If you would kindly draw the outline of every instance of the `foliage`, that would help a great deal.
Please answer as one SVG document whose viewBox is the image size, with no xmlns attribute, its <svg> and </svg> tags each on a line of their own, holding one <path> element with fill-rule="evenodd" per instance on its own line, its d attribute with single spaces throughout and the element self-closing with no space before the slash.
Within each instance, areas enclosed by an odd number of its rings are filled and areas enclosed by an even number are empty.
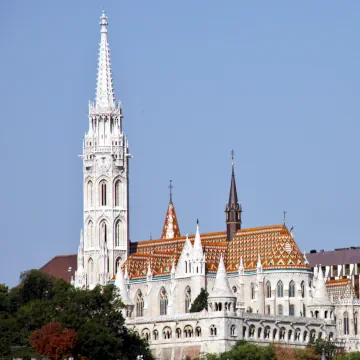
<svg viewBox="0 0 360 360">
<path fill-rule="evenodd" d="M 334 357 L 334 360 L 360 360 L 360 352 L 356 351 L 358 352 L 353 352 L 345 354 L 340 354 Z"/>
<path fill-rule="evenodd" d="M 207 291 L 203 288 L 201 288 L 201 290 L 199 294 L 194 301 L 190 309 L 190 312 L 199 312 L 205 309 L 207 310 L 208 308 L 208 297 L 209 295 Z"/>
<path fill-rule="evenodd" d="M 34 331 L 30 336 L 30 342 L 34 350 L 39 354 L 52 360 L 60 360 L 66 357 L 69 357 L 73 355 L 77 342 L 77 337 L 76 333 L 73 329 L 69 329 L 65 328 L 59 323 L 49 323 Z"/>
<path fill-rule="evenodd" d="M 148 343 L 129 331 L 124 325 L 124 320 L 120 310 L 123 305 L 116 289 L 111 285 L 103 287 L 98 286 L 91 290 L 85 289 L 77 289 L 64 281 L 53 278 L 37 270 L 26 271 L 21 276 L 21 285 L 9 292 L 5 286 L 0 286 L 0 358 L 12 358 L 16 354 L 22 354 L 15 357 L 29 358 L 34 357 L 35 352 L 52 359 L 57 359 L 49 351 L 65 353 L 70 350 L 74 358 L 98 359 L 100 358 L 106 360 L 124 358 L 133 359 L 139 354 L 143 354 L 145 359 L 153 359 Z M 56 344 L 52 350 L 47 349 L 44 342 L 40 342 L 40 334 L 49 339 L 57 339 L 50 342 Z M 76 343 L 74 347 L 74 333 L 76 337 Z"/>
</svg>

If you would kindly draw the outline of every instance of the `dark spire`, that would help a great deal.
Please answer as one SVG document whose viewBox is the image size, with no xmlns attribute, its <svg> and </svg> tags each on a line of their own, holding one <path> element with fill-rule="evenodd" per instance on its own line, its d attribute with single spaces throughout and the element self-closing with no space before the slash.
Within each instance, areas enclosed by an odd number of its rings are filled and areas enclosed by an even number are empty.
<svg viewBox="0 0 360 360">
<path fill-rule="evenodd" d="M 170 186 L 169 184 L 170 194 L 170 203 L 172 203 L 172 188 L 173 190 L 172 180 L 170 180 Z"/>
<path fill-rule="evenodd" d="M 234 156 L 235 154 L 233 150 L 231 151 L 232 159 L 232 171 L 230 188 L 229 199 L 228 203 L 227 203 L 225 212 L 226 212 L 227 236 L 227 241 L 232 240 L 237 231 L 237 230 L 241 229 L 241 214 L 242 210 L 241 205 L 238 201 L 235 178 L 234 169 Z"/>
</svg>

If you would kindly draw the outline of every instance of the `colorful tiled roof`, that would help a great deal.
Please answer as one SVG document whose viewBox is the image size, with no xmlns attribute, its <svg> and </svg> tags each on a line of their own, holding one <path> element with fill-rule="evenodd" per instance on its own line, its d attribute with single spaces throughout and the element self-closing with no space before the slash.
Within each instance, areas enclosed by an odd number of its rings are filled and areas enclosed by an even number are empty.
<svg viewBox="0 0 360 360">
<path fill-rule="evenodd" d="M 243 259 L 245 271 L 256 271 L 256 266 L 259 255 L 261 259 L 263 270 L 288 269 L 292 269 L 311 270 L 299 249 L 294 239 L 288 229 L 282 225 L 262 227 L 238 230 L 232 241 L 226 241 L 226 232 L 218 232 L 203 234 L 201 236 L 201 241 L 206 257 L 206 271 L 209 273 L 216 273 L 221 254 L 224 256 L 224 260 L 227 272 L 237 272 L 241 255 Z M 130 278 L 134 279 L 145 277 L 149 261 L 154 276 L 170 275 L 172 262 L 177 263 L 184 245 L 186 236 L 170 239 L 148 240 L 131 244 L 131 254 L 126 262 Z M 190 235 L 189 239 L 193 245 L 195 235 Z"/>
<path fill-rule="evenodd" d="M 165 219 L 162 235 L 161 239 L 172 239 L 181 236 L 175 210 L 174 205 L 171 199 L 170 200 Z"/>
</svg>

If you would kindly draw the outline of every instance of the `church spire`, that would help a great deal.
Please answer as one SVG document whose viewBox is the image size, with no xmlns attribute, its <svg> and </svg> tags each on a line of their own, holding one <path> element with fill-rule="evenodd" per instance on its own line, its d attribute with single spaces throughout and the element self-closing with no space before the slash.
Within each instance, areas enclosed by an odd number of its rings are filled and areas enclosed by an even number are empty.
<svg viewBox="0 0 360 360">
<path fill-rule="evenodd" d="M 110 109 L 114 108 L 115 103 L 115 99 L 112 78 L 110 55 L 107 32 L 107 17 L 104 10 L 103 10 L 100 24 L 101 28 L 100 32 L 101 36 L 98 63 L 97 84 L 96 101 L 96 109 Z"/>
<path fill-rule="evenodd" d="M 238 201 L 235 178 L 234 169 L 234 152 L 233 149 L 231 153 L 232 157 L 232 171 L 230 188 L 229 199 L 228 203 L 227 203 L 225 212 L 226 212 L 227 236 L 227 241 L 232 240 L 237 231 L 237 230 L 241 229 L 241 214 L 242 210 L 241 205 Z"/>
<path fill-rule="evenodd" d="M 170 180 L 170 186 L 169 184 L 170 194 L 170 198 L 167 211 L 162 234 L 162 239 L 172 239 L 181 236 L 177 218 L 174 206 L 172 199 L 172 188 L 173 190 L 172 180 Z"/>
</svg>

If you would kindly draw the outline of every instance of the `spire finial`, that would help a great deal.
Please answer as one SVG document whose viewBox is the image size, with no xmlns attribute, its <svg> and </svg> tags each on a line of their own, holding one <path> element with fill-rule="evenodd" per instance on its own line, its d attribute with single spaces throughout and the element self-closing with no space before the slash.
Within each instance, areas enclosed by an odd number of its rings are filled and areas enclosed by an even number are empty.
<svg viewBox="0 0 360 360">
<path fill-rule="evenodd" d="M 170 194 L 170 202 L 172 202 L 172 188 L 173 190 L 172 180 L 170 180 L 170 186 L 169 184 Z"/>
<path fill-rule="evenodd" d="M 197 225 L 199 225 L 199 219 L 197 217 Z"/>
<path fill-rule="evenodd" d="M 283 214 L 283 224 L 285 228 L 286 226 L 286 212 L 284 209 Z"/>
</svg>

